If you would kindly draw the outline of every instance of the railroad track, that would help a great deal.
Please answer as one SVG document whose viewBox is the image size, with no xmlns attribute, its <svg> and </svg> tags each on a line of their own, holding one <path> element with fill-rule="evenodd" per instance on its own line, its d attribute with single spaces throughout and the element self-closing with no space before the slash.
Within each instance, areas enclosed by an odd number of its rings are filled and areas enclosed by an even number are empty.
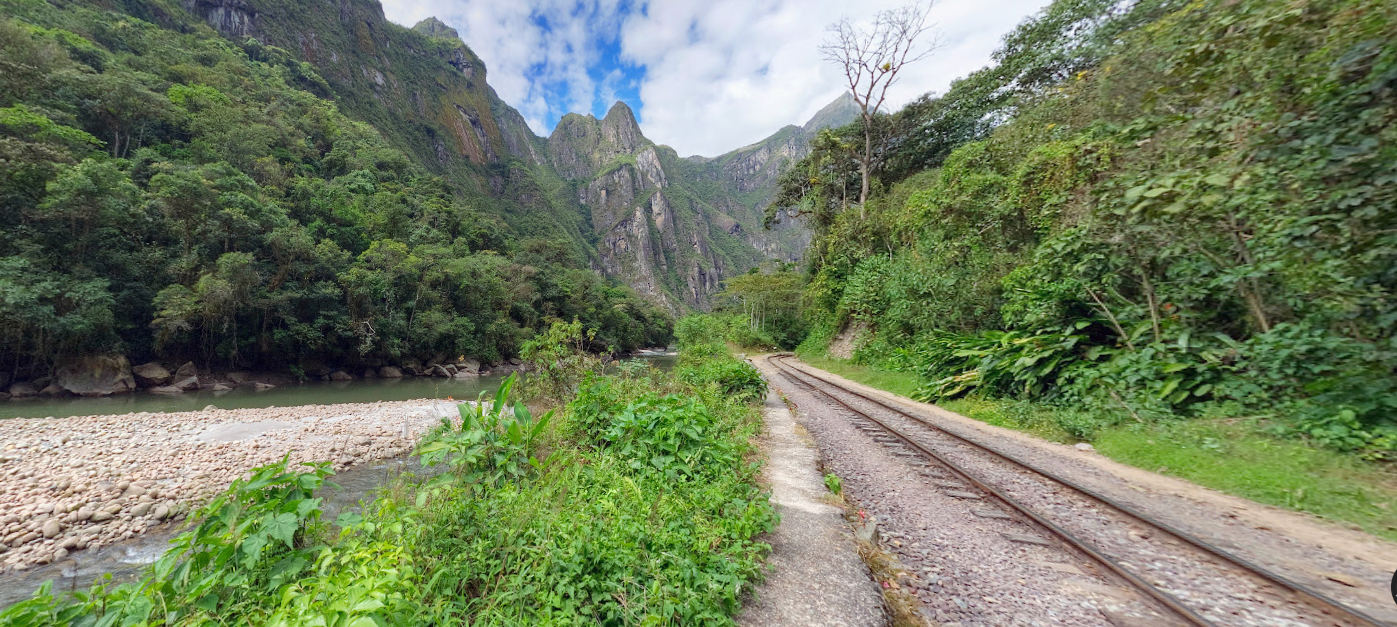
<svg viewBox="0 0 1397 627">
<path fill-rule="evenodd" d="M 1139 541 L 1160 554 L 1175 553 L 1180 564 L 1204 564 L 1210 575 L 1247 580 L 1306 619 L 1292 624 L 1373 627 L 1391 626 L 1305 585 L 1275 573 L 1075 481 L 938 426 L 927 419 L 784 362 L 790 355 L 778 355 L 769 360 L 788 381 L 854 415 L 854 427 L 869 433 L 883 433 L 892 438 L 883 442 L 906 447 L 1002 505 L 1012 518 L 1055 539 L 1061 547 L 1139 592 L 1166 622 L 1207 627 L 1224 624 L 1204 615 L 1221 613 L 1205 597 L 1198 599 L 1196 582 L 1180 582 L 1192 572 L 1172 573 L 1166 568 L 1141 567 L 1155 562 L 1122 552 L 1119 543 L 1093 541 L 1080 525 L 1061 524 L 1044 508 L 1029 503 L 1032 489 L 1067 492 L 1078 501 L 1074 514 L 1089 508 L 1099 526 L 1135 525 L 1154 531 Z M 1003 477 L 1006 470 L 1020 475 L 1011 481 L 995 481 L 988 476 Z M 987 474 L 985 463 L 996 464 L 999 468 Z M 1167 589 L 1189 592 L 1187 600 Z"/>
</svg>

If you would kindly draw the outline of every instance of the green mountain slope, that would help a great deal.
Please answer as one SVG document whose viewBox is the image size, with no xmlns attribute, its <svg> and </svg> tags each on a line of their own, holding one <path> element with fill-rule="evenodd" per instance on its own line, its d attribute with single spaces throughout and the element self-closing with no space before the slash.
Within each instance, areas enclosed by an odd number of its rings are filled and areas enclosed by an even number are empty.
<svg viewBox="0 0 1397 627">
<path fill-rule="evenodd" d="M 712 159 L 697 157 L 681 158 L 668 146 L 658 146 L 644 137 L 630 109 L 619 101 L 602 120 L 574 113 L 564 117 L 548 140 L 548 153 L 555 170 L 576 183 L 580 201 L 589 211 L 599 242 L 600 269 L 677 310 L 681 305 L 706 309 L 723 279 L 745 272 L 765 259 L 800 260 L 809 239 L 809 230 L 794 220 L 779 221 L 771 231 L 762 228 L 763 216 L 781 172 L 808 152 L 811 137 L 827 125 L 848 123 L 855 115 L 851 98 L 841 96 L 803 127 L 787 126 L 765 140 Z"/>
<path fill-rule="evenodd" d="M 120 351 L 138 360 L 199 358 L 213 365 L 274 366 L 303 359 L 353 365 L 465 355 L 492 360 L 513 355 L 522 341 L 550 320 L 578 318 L 600 331 L 598 345 L 624 348 L 664 341 L 669 313 L 706 307 L 722 281 L 769 258 L 798 259 L 809 237 L 790 223 L 768 233 L 759 227 L 778 170 L 804 151 L 811 131 L 791 126 L 761 143 L 712 160 L 686 159 L 644 138 L 631 112 L 622 104 L 603 120 L 569 115 L 548 139 L 539 138 L 489 86 L 486 67 L 453 30 L 434 18 L 407 29 L 387 21 L 375 0 L 340 0 L 324 6 L 273 0 L 136 0 L 114 5 L 3 0 L 0 135 L 5 181 L 0 207 L 0 287 L 13 296 L 0 305 L 0 358 L 15 376 L 40 375 L 62 360 L 85 354 Z M 844 109 L 833 105 L 819 118 L 837 124 Z"/>
<path fill-rule="evenodd" d="M 408 30 L 385 20 L 380 5 L 374 0 L 354 0 L 337 4 L 337 11 L 265 0 L 198 0 L 184 5 L 235 43 L 251 38 L 288 51 L 322 75 L 344 110 L 382 130 L 389 140 L 432 170 L 459 184 L 458 191 L 474 205 L 501 217 L 521 235 L 571 241 L 591 267 L 675 311 L 705 307 L 723 278 L 745 271 L 766 258 L 799 259 L 808 241 L 808 231 L 789 221 L 768 232 L 757 227 L 780 168 L 803 155 L 810 137 L 820 128 L 853 120 L 852 100 L 839 98 L 803 127 L 790 127 L 759 143 L 692 167 L 678 162 L 673 152 L 644 138 L 632 113 L 623 105 L 601 120 L 579 115 L 566 116 L 547 140 L 535 136 L 517 112 L 499 99 L 487 83 L 485 66 L 451 28 L 432 17 Z M 645 158 L 659 178 L 640 180 L 622 162 Z M 614 193 L 604 202 L 594 195 L 609 185 Z M 620 185 L 632 187 L 617 196 Z M 666 188 L 656 200 L 652 191 Z"/>
<path fill-rule="evenodd" d="M 133 360 L 194 358 L 211 365 L 275 368 L 305 360 L 351 366 L 472 355 L 491 361 L 512 355 L 532 332 L 553 320 L 577 318 L 598 331 L 597 347 L 626 348 L 668 341 L 669 315 L 587 268 L 595 257 L 588 220 L 571 189 L 541 158 L 542 145 L 484 83 L 484 68 L 461 42 L 392 26 L 373 2 L 344 2 L 331 11 L 286 3 L 200 3 L 130 2 L 113 9 L 91 4 L 0 1 L 0 295 L 0 359 L 8 378 L 42 376 L 55 364 L 86 353 L 121 352 Z"/>
</svg>

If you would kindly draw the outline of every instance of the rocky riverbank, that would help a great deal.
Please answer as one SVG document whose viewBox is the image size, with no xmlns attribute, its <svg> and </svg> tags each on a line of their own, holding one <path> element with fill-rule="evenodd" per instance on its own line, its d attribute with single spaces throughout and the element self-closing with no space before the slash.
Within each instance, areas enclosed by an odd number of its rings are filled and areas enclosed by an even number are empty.
<svg viewBox="0 0 1397 627">
<path fill-rule="evenodd" d="M 412 358 L 403 359 L 398 365 L 367 365 L 335 367 L 310 359 L 288 366 L 286 372 L 216 371 L 189 362 L 179 365 L 149 362 L 133 366 L 123 354 L 86 356 L 65 362 L 51 374 L 26 380 L 11 381 L 11 372 L 0 372 L 0 399 L 24 400 L 39 397 L 63 397 L 67 396 L 100 397 L 126 394 L 139 391 L 163 395 L 176 395 L 200 390 L 227 391 L 243 386 L 261 391 L 301 381 L 351 381 L 361 379 L 398 379 L 406 377 L 431 377 L 467 379 L 493 374 L 527 371 L 528 365 L 516 358 L 493 364 L 484 364 L 478 360 L 464 357 L 451 358 L 441 357 L 425 361 Z"/>
<path fill-rule="evenodd" d="M 289 453 L 293 462 L 331 460 L 338 471 L 356 464 L 403 455 L 442 417 L 458 415 L 455 401 L 415 401 L 165 413 L 144 413 L 47 419 L 14 419 L 0 422 L 0 571 L 66 559 L 72 552 L 110 544 L 133 536 L 166 520 L 178 519 L 223 490 L 248 469 L 270 463 Z"/>
</svg>

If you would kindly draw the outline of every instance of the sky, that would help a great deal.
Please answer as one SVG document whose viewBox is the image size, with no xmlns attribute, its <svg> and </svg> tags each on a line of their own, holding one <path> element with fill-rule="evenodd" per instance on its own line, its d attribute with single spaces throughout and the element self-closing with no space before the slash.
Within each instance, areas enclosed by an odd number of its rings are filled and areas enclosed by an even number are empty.
<svg viewBox="0 0 1397 627">
<path fill-rule="evenodd" d="M 487 66 L 487 80 L 503 100 L 519 110 L 535 133 L 547 137 L 566 112 L 589 113 L 601 118 L 618 99 L 632 107 L 647 138 L 674 147 L 682 155 L 715 156 L 760 140 L 788 124 L 801 124 L 848 89 L 838 68 L 823 59 L 817 48 L 827 35 L 825 27 L 845 17 L 857 23 L 870 21 L 878 10 L 904 5 L 904 0 L 382 0 L 387 18 L 406 27 L 432 15 L 454 28 Z M 932 55 L 906 69 L 888 94 L 892 110 L 926 92 L 942 92 L 956 79 L 986 65 L 1003 35 L 1028 16 L 1044 8 L 1050 0 L 939 0 L 931 10 L 936 48 Z"/>
</svg>

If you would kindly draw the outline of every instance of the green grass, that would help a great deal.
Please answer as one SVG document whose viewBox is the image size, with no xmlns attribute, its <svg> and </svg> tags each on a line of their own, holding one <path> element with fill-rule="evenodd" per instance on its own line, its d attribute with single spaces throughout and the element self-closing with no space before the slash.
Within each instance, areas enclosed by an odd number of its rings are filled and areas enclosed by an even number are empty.
<svg viewBox="0 0 1397 627">
<path fill-rule="evenodd" d="M 1022 401 L 975 398 L 965 398 L 937 404 L 948 410 L 992 425 L 1029 433 L 1046 440 L 1063 443 L 1074 443 L 1082 440 L 1073 436 L 1059 425 L 1051 408 Z"/>
<path fill-rule="evenodd" d="M 825 357 L 801 356 L 801 360 L 815 367 L 828 371 L 869 386 L 904 396 L 910 396 L 920 384 L 918 377 L 911 373 L 892 371 Z"/>
<path fill-rule="evenodd" d="M 1140 468 L 1180 477 L 1204 486 L 1266 504 L 1311 513 L 1326 519 L 1348 523 L 1379 537 L 1397 541 L 1397 469 L 1292 440 L 1284 440 L 1265 434 L 1255 422 L 1240 420 L 1210 419 L 1115 427 L 1104 431 L 1092 442 L 1098 451 L 1110 458 Z"/>
<path fill-rule="evenodd" d="M 1097 430 L 1088 439 L 1103 456 L 1142 469 L 1182 478 L 1202 486 L 1269 505 L 1304 512 L 1347 525 L 1385 539 L 1397 541 L 1397 468 L 1309 445 L 1301 441 L 1281 439 L 1266 433 L 1256 421 L 1232 419 L 1196 419 L 1144 424 L 1134 423 Z M 1081 441 L 1061 425 L 1070 422 L 1061 409 L 1021 401 L 998 399 L 970 398 L 939 403 L 941 407 L 985 423 L 1021 431 L 1051 441 L 1067 443 Z M 908 397 L 921 384 L 915 374 L 885 370 L 826 357 L 804 356 L 803 362 L 875 388 Z"/>
</svg>

